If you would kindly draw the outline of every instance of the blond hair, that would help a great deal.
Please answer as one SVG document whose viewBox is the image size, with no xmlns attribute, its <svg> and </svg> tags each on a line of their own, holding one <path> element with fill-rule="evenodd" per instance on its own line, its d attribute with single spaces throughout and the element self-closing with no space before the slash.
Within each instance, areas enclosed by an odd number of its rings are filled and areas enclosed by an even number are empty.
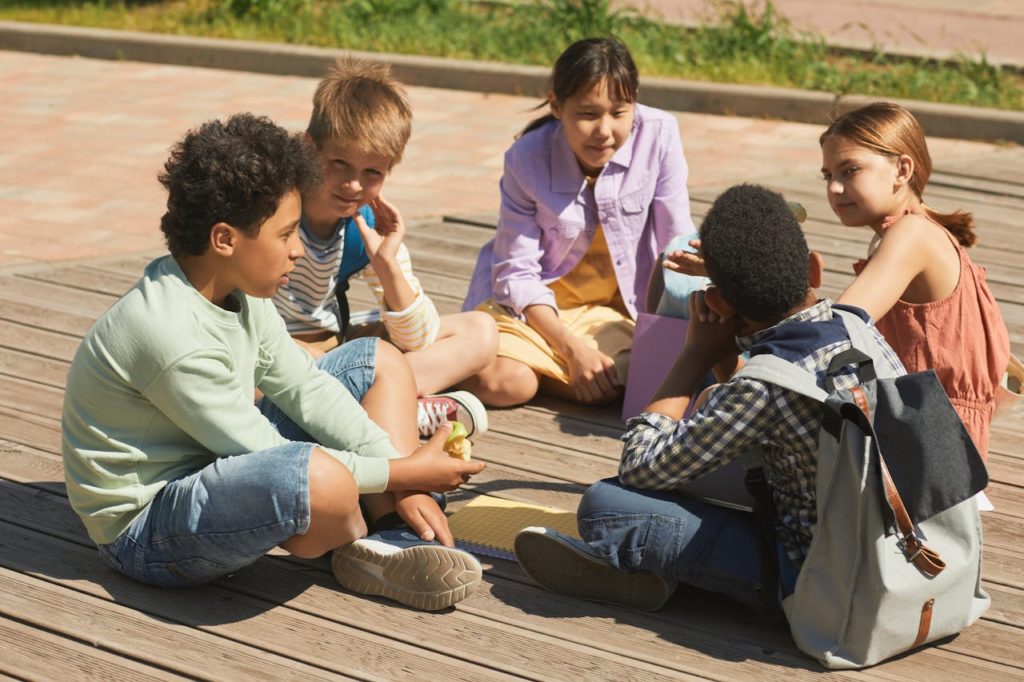
<svg viewBox="0 0 1024 682">
<path fill-rule="evenodd" d="M 912 159 L 915 169 L 908 184 L 918 199 L 923 201 L 923 193 L 932 170 L 932 163 L 923 130 L 912 114 L 902 106 L 886 102 L 876 102 L 844 114 L 833 121 L 819 139 L 821 146 L 830 137 L 842 138 L 882 155 L 893 157 L 906 155 Z M 923 204 L 922 208 L 928 216 L 945 227 L 962 246 L 969 247 L 976 243 L 972 213 L 964 212 L 941 213 Z"/>
<path fill-rule="evenodd" d="M 326 76 L 319 84 L 313 98 L 313 109 L 307 131 L 319 150 L 330 139 L 357 146 L 362 151 L 381 155 L 390 159 L 392 165 L 399 163 L 411 133 L 412 111 L 404 90 L 393 76 L 389 65 L 341 57 L 335 63 Z"/>
</svg>

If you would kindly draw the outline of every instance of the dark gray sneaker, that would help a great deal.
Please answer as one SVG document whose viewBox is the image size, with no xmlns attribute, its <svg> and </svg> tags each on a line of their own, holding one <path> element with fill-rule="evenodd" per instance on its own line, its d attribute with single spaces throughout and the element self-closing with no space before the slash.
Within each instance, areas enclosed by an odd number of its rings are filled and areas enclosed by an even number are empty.
<svg viewBox="0 0 1024 682">
<path fill-rule="evenodd" d="M 334 550 L 332 557 L 332 570 L 337 581 L 348 590 L 361 594 L 381 596 L 420 610 L 435 611 L 450 607 L 468 596 L 481 581 L 482 569 L 476 557 L 464 551 L 446 547 L 435 542 L 425 542 L 407 529 L 393 529 L 379 532 Z"/>
<path fill-rule="evenodd" d="M 586 543 L 548 528 L 528 527 L 518 533 L 514 545 L 517 561 L 526 573 L 543 587 L 553 592 L 584 599 L 651 611 L 659 609 L 675 591 L 676 583 L 651 572 L 645 571 L 630 573 L 619 571 L 593 552 Z"/>
</svg>

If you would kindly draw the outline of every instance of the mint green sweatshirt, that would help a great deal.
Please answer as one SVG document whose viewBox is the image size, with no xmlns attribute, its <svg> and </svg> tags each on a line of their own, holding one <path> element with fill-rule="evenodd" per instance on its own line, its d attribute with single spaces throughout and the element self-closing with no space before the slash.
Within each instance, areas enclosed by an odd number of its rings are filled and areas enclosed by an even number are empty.
<svg viewBox="0 0 1024 682">
<path fill-rule="evenodd" d="M 388 482 L 388 459 L 398 457 L 386 434 L 370 420 L 355 398 L 335 379 L 315 367 L 309 355 L 293 342 L 271 301 L 233 292 L 240 311 L 230 312 L 212 304 L 191 285 L 172 256 L 165 256 L 150 263 L 138 283 L 101 316 L 84 338 L 69 369 L 62 419 L 64 469 L 70 502 L 83 521 L 92 540 L 98 544 L 112 543 L 169 481 L 198 470 L 220 457 L 245 454 L 288 443 L 254 406 L 254 388 L 261 391 L 351 471 L 361 493 L 383 492 Z"/>
</svg>

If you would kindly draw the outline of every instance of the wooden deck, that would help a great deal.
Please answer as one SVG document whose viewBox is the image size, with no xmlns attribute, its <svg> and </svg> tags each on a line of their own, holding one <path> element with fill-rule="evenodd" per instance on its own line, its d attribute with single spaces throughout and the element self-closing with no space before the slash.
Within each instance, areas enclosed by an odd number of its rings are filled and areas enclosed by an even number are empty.
<svg viewBox="0 0 1024 682">
<path fill-rule="evenodd" d="M 482 588 L 450 612 L 428 614 L 349 594 L 335 585 L 326 560 L 299 561 L 277 553 L 216 584 L 182 591 L 142 587 L 103 566 L 66 500 L 60 456 L 59 418 L 66 370 L 81 336 L 99 314 L 135 281 L 144 263 L 157 253 L 130 257 L 0 272 L 0 678 L 35 679 L 260 678 L 628 680 L 635 679 L 804 680 L 825 674 L 795 649 L 786 631 L 757 626 L 748 614 L 719 597 L 682 589 L 662 612 L 645 614 L 564 598 L 540 590 L 511 562 L 488 563 Z M 990 496 L 999 510 L 985 515 L 985 586 L 994 601 L 985 618 L 956 638 L 863 672 L 835 674 L 860 679 L 1024 679 L 1024 424 L 1003 422 L 996 427 L 992 441 Z M 491 411 L 491 431 L 476 443 L 475 454 L 490 465 L 451 503 L 454 510 L 472 495 L 486 494 L 573 509 L 587 484 L 616 472 L 621 427 L 615 410 L 586 410 L 545 400 L 519 409 Z M 929 199 L 940 206 L 961 204 L 975 208 L 983 239 L 972 256 L 985 266 L 1011 332 L 1014 352 L 1024 358 L 1024 242 L 1019 223 L 1024 211 L 1024 182 L 1020 168 L 986 166 L 984 173 L 936 172 Z M 492 230 L 466 220 L 414 225 L 408 238 L 421 278 L 443 312 L 457 311 L 479 246 L 489 238 Z M 849 282 L 848 263 L 863 254 L 868 234 L 814 218 L 805 225 L 812 246 L 825 254 L 828 265 L 826 293 L 835 294 Z M 818 218 L 832 216 L 814 186 L 804 189 L 779 187 Z M 694 197 L 694 212 L 700 217 L 715 194 L 706 190 Z M 357 303 L 370 304 L 357 288 Z"/>
</svg>

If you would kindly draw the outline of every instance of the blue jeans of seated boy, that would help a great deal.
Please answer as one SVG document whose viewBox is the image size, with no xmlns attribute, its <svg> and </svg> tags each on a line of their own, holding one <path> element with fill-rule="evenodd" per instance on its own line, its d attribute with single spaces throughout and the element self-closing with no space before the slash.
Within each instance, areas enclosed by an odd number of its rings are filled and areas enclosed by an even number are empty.
<svg viewBox="0 0 1024 682">
<path fill-rule="evenodd" d="M 762 607 L 761 595 L 763 547 L 761 533 L 752 514 L 714 505 L 678 494 L 633 489 L 623 485 L 616 479 L 605 479 L 591 486 L 583 496 L 577 514 L 580 535 L 592 549 L 614 567 L 624 572 L 649 571 L 678 582 L 704 590 L 724 594 L 756 610 Z M 784 594 L 791 593 L 796 575 L 783 551 L 780 566 Z"/>
<path fill-rule="evenodd" d="M 308 484 L 308 461 L 314 445 L 306 434 L 265 397 L 258 406 L 283 436 L 295 442 L 248 454 L 218 458 L 206 467 L 168 483 L 116 541 L 99 547 L 100 555 L 109 566 L 141 582 L 166 587 L 177 587 L 209 582 L 247 566 L 290 537 L 307 532 L 310 520 Z M 335 377 L 360 401 L 374 381 L 377 339 L 360 339 L 342 345 L 320 358 L 316 364 Z"/>
</svg>

